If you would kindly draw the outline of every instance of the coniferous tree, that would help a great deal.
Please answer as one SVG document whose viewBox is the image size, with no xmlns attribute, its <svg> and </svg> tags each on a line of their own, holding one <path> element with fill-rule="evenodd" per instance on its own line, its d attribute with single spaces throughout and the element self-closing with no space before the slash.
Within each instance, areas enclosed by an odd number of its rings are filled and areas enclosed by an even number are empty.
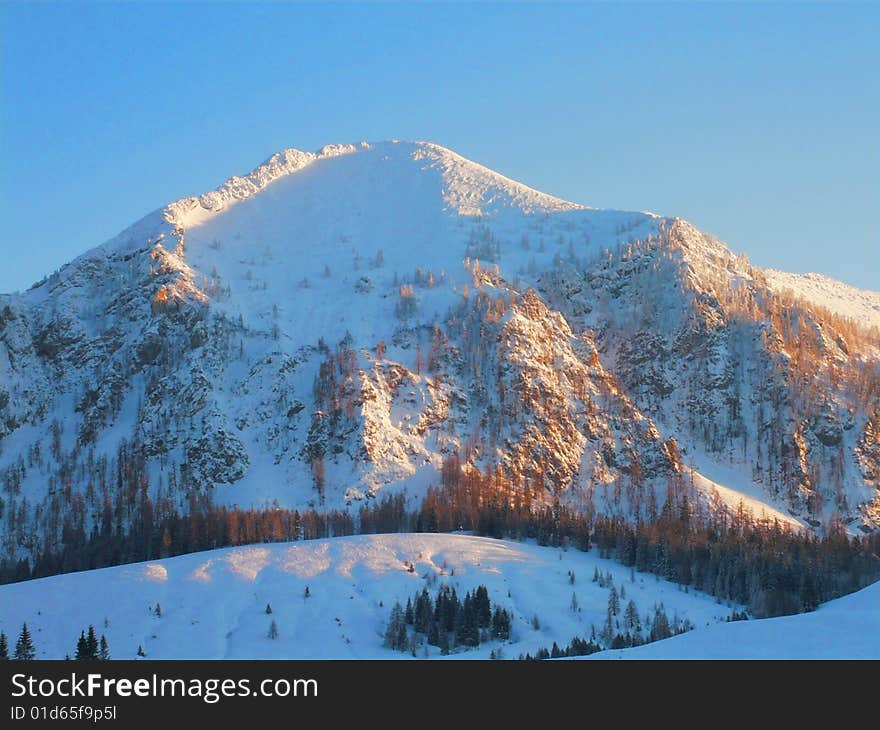
<svg viewBox="0 0 880 730">
<path fill-rule="evenodd" d="M 406 624 L 402 609 L 399 602 L 396 601 L 392 609 L 388 625 L 387 624 L 384 640 L 384 645 L 388 648 L 400 651 L 406 651 L 408 647 Z"/>
<path fill-rule="evenodd" d="M 265 610 L 265 614 L 272 614 L 273 612 L 271 605 L 268 603 L 267 602 Z"/>
<path fill-rule="evenodd" d="M 17 660 L 34 660 L 36 656 L 36 651 L 32 640 L 31 635 L 26 623 L 24 623 L 16 644 L 14 658 Z"/>
<path fill-rule="evenodd" d="M 277 624 L 275 620 L 273 619 L 270 624 L 268 631 L 268 638 L 273 640 L 278 638 L 279 632 Z"/>
<path fill-rule="evenodd" d="M 88 649 L 84 630 L 82 630 L 76 646 L 75 657 L 76 660 L 83 660 L 87 659 Z"/>
<path fill-rule="evenodd" d="M 656 608 L 650 631 L 650 641 L 656 641 L 671 637 L 672 633 L 668 618 L 662 606 Z"/>
<path fill-rule="evenodd" d="M 8 645 L 8 641 L 7 637 L 4 632 L 0 631 L 0 660 L 9 660 Z"/>
<path fill-rule="evenodd" d="M 106 636 L 102 633 L 99 646 L 98 659 L 103 661 L 107 661 L 111 659 L 108 642 L 107 641 Z"/>
<path fill-rule="evenodd" d="M 496 606 L 492 622 L 492 633 L 493 637 L 505 641 L 510 638 L 510 629 L 511 621 L 509 612 L 505 609 Z"/>
<path fill-rule="evenodd" d="M 620 606 L 618 593 L 614 585 L 612 584 L 610 589 L 608 601 L 608 609 L 612 615 L 617 616 L 620 610 Z"/>
<path fill-rule="evenodd" d="M 477 616 L 478 627 L 483 628 L 490 627 L 492 616 L 490 600 L 486 586 L 481 585 L 475 590 L 474 599 L 475 609 Z"/>
<path fill-rule="evenodd" d="M 90 625 L 86 637 L 87 659 L 92 660 L 98 659 L 99 643 L 95 631 L 94 626 Z"/>
<path fill-rule="evenodd" d="M 624 613 L 624 617 L 625 625 L 628 631 L 637 632 L 641 632 L 641 624 L 639 619 L 638 610 L 634 601 L 635 600 L 630 599 Z"/>
</svg>

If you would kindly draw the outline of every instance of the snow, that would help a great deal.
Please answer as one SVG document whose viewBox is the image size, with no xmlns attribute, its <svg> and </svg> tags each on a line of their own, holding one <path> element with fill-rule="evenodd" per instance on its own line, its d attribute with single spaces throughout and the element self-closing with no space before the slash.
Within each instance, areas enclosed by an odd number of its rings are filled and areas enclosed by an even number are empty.
<svg viewBox="0 0 880 730">
<path fill-rule="evenodd" d="M 764 493 L 758 485 L 743 476 L 743 469 L 728 465 L 722 465 L 702 457 L 699 470 L 688 470 L 693 476 L 695 486 L 711 500 L 717 498 L 732 511 L 736 512 L 740 506 L 754 517 L 760 519 L 775 520 L 799 529 L 804 527 L 804 523 L 787 512 L 781 502 Z"/>
<path fill-rule="evenodd" d="M 591 581 L 595 569 L 611 572 L 617 590 L 626 589 L 622 607 L 633 598 L 642 617 L 661 602 L 671 621 L 674 615 L 703 627 L 724 619 L 731 611 L 707 595 L 688 591 L 650 575 L 636 573 L 632 583 L 629 570 L 596 554 L 458 534 L 399 534 L 359 536 L 312 541 L 235 547 L 0 586 L 0 628 L 14 641 L 24 621 L 29 624 L 40 659 L 61 658 L 74 652 L 76 637 L 91 624 L 107 636 L 113 659 L 133 659 L 140 644 L 150 659 L 215 658 L 405 658 L 409 655 L 383 648 L 383 632 L 395 599 L 403 603 L 425 585 L 434 596 L 442 582 L 453 585 L 460 596 L 482 584 L 488 587 L 491 601 L 513 612 L 511 643 L 491 642 L 453 657 L 483 660 L 500 647 L 507 659 L 557 643 L 563 647 L 575 636 L 589 638 L 592 623 L 599 632 L 605 619 L 609 590 Z M 278 624 L 279 638 L 272 641 L 266 636 L 272 619 Z M 571 611 L 571 593 L 576 593 L 580 611 Z M 536 614 L 542 627 L 536 631 L 530 622 Z M 568 571 L 575 573 L 575 583 L 570 585 Z M 272 616 L 265 614 L 266 603 L 271 603 Z M 409 573 L 406 563 L 413 562 L 416 570 Z M 438 657 L 436 646 L 430 648 L 432 658 Z M 158 602 L 162 617 L 152 612 Z"/>
<path fill-rule="evenodd" d="M 859 591 L 827 603 L 811 613 L 760 620 L 740 621 L 710 626 L 660 642 L 631 649 L 606 651 L 589 657 L 596 659 L 822 659 L 880 659 L 880 581 Z"/>
<path fill-rule="evenodd" d="M 880 328 L 880 292 L 854 287 L 817 273 L 796 274 L 772 269 L 763 270 L 772 288 L 779 291 L 789 291 L 807 301 L 821 306 L 841 316 L 849 318 L 865 328 Z M 878 284 L 880 284 L 880 272 L 876 272 L 878 276 Z"/>
</svg>

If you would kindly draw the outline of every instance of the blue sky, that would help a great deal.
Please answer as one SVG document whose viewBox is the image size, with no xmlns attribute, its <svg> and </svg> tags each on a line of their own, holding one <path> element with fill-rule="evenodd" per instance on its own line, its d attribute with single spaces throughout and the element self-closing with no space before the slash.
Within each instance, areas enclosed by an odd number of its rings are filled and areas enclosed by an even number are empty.
<svg viewBox="0 0 880 730">
<path fill-rule="evenodd" d="M 203 193 L 233 174 L 243 174 L 282 147 L 317 148 L 327 143 L 396 138 L 433 140 L 539 189 L 589 205 L 654 211 L 685 217 L 763 265 L 795 271 L 819 271 L 856 285 L 880 290 L 880 80 L 879 8 L 870 4 L 606 4 L 518 5 L 482 4 L 339 5 L 195 3 L 1 3 L 0 10 L 0 213 L 2 219 L 0 291 L 19 290 L 153 210 L 182 195 Z"/>
</svg>

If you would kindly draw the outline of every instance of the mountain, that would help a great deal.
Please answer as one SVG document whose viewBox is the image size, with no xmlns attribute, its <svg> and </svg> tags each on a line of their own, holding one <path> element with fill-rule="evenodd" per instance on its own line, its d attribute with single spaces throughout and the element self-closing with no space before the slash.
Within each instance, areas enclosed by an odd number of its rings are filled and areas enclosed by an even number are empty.
<svg viewBox="0 0 880 730">
<path fill-rule="evenodd" d="M 627 605 L 633 600 L 641 635 L 647 637 L 659 606 L 673 628 L 706 627 L 728 618 L 732 610 L 699 591 L 684 592 L 672 583 L 630 571 L 618 564 L 589 553 L 453 534 L 362 535 L 287 544 L 254 545 L 203 552 L 167 559 L 33 580 L 0 587 L 0 630 L 14 639 L 26 621 L 34 637 L 39 659 L 61 659 L 74 652 L 77 636 L 90 625 L 107 637 L 112 659 L 135 659 L 140 646 L 148 659 L 404 659 L 412 654 L 383 647 L 383 638 L 395 601 L 402 605 L 425 589 L 435 598 L 443 584 L 455 589 L 461 598 L 484 584 L 492 604 L 511 613 L 510 639 L 506 641 L 491 640 L 452 652 L 452 658 L 486 659 L 499 650 L 507 660 L 557 645 L 564 648 L 576 637 L 588 640 L 594 627 L 599 635 L 606 620 L 611 587 L 620 595 L 619 622 L 623 625 Z M 441 658 L 438 646 L 422 645 L 417 655 Z M 268 637 L 273 620 L 278 630 L 275 640 Z M 602 584 L 592 578 L 600 572 Z"/>
<path fill-rule="evenodd" d="M 350 510 L 400 492 L 413 506 L 452 469 L 489 474 L 498 488 L 532 504 L 555 504 L 633 519 L 655 515 L 670 488 L 691 490 L 706 510 L 746 508 L 800 527 L 841 519 L 854 531 L 873 532 L 880 522 L 880 296 L 822 278 L 763 271 L 683 220 L 650 214 L 592 209 L 535 191 L 433 143 L 392 142 L 328 146 L 313 154 L 288 149 L 208 194 L 172 202 L 23 292 L 0 296 L 0 533 L 5 561 L 34 560 L 101 535 L 132 535 L 165 513 L 191 510 L 200 498 L 224 505 Z"/>
</svg>

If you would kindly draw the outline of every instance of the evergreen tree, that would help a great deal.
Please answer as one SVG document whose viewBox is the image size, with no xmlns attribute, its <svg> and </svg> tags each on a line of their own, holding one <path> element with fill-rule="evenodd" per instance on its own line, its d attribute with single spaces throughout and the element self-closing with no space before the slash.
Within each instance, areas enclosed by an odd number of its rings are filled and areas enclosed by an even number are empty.
<svg viewBox="0 0 880 730">
<path fill-rule="evenodd" d="M 619 598 L 618 593 L 614 585 L 612 584 L 609 594 L 608 603 L 608 609 L 611 614 L 615 616 L 619 614 L 620 608 Z"/>
<path fill-rule="evenodd" d="M 109 650 L 109 646 L 105 635 L 102 633 L 100 640 L 98 659 L 103 661 L 107 661 L 111 659 L 111 656 Z"/>
<path fill-rule="evenodd" d="M 635 600 L 630 599 L 624 613 L 624 617 L 625 625 L 628 631 L 639 632 L 641 631 L 641 624 L 639 619 L 638 610 L 634 601 Z"/>
<path fill-rule="evenodd" d="M 4 632 L 0 631 L 0 660 L 9 660 L 8 647 L 8 641 L 7 637 Z"/>
<path fill-rule="evenodd" d="M 88 631 L 86 638 L 87 655 L 85 658 L 90 660 L 94 660 L 98 659 L 99 643 L 95 631 L 94 626 L 90 625 Z"/>
<path fill-rule="evenodd" d="M 386 629 L 384 640 L 385 647 L 400 651 L 407 651 L 408 645 L 405 619 L 399 602 L 396 601 L 392 609 L 388 625 Z"/>
<path fill-rule="evenodd" d="M 461 617 L 456 630 L 456 643 L 467 646 L 473 647 L 479 645 L 479 635 L 478 620 L 474 600 L 470 593 L 467 593 L 460 612 Z"/>
<path fill-rule="evenodd" d="M 430 631 L 430 627 L 433 622 L 434 607 L 426 587 L 418 596 L 415 603 L 414 612 L 414 623 L 416 632 L 426 634 Z"/>
<path fill-rule="evenodd" d="M 511 622 L 509 612 L 505 609 L 496 606 L 493 616 L 492 625 L 492 635 L 494 638 L 507 641 L 510 637 L 510 628 Z"/>
<path fill-rule="evenodd" d="M 17 660 L 34 660 L 36 656 L 35 648 L 32 640 L 31 635 L 26 623 L 24 623 L 16 644 L 14 658 Z"/>
<path fill-rule="evenodd" d="M 268 632 L 268 638 L 273 640 L 278 638 L 279 633 L 277 624 L 275 620 L 273 619 L 270 624 Z"/>
<path fill-rule="evenodd" d="M 480 585 L 475 592 L 474 599 L 475 609 L 477 616 L 478 628 L 485 628 L 490 626 L 492 617 L 491 606 L 490 600 L 486 586 Z"/>
<path fill-rule="evenodd" d="M 88 652 L 85 634 L 85 630 L 82 630 L 76 646 L 75 657 L 76 660 L 83 660 L 87 659 L 87 654 Z"/>
<path fill-rule="evenodd" d="M 440 650 L 442 655 L 448 655 L 450 652 L 449 635 L 445 630 L 441 630 L 439 636 L 439 644 Z"/>
<path fill-rule="evenodd" d="M 146 654 L 142 646 L 142 645 L 139 644 L 137 652 L 137 656 L 142 657 L 146 657 Z"/>
<path fill-rule="evenodd" d="M 672 633 L 668 618 L 662 605 L 655 610 L 655 614 L 652 623 L 650 633 L 650 641 L 656 641 L 671 637 Z"/>
<path fill-rule="evenodd" d="M 272 608 L 270 604 L 271 603 L 267 603 L 265 609 L 265 614 L 272 614 L 273 612 Z"/>
</svg>

